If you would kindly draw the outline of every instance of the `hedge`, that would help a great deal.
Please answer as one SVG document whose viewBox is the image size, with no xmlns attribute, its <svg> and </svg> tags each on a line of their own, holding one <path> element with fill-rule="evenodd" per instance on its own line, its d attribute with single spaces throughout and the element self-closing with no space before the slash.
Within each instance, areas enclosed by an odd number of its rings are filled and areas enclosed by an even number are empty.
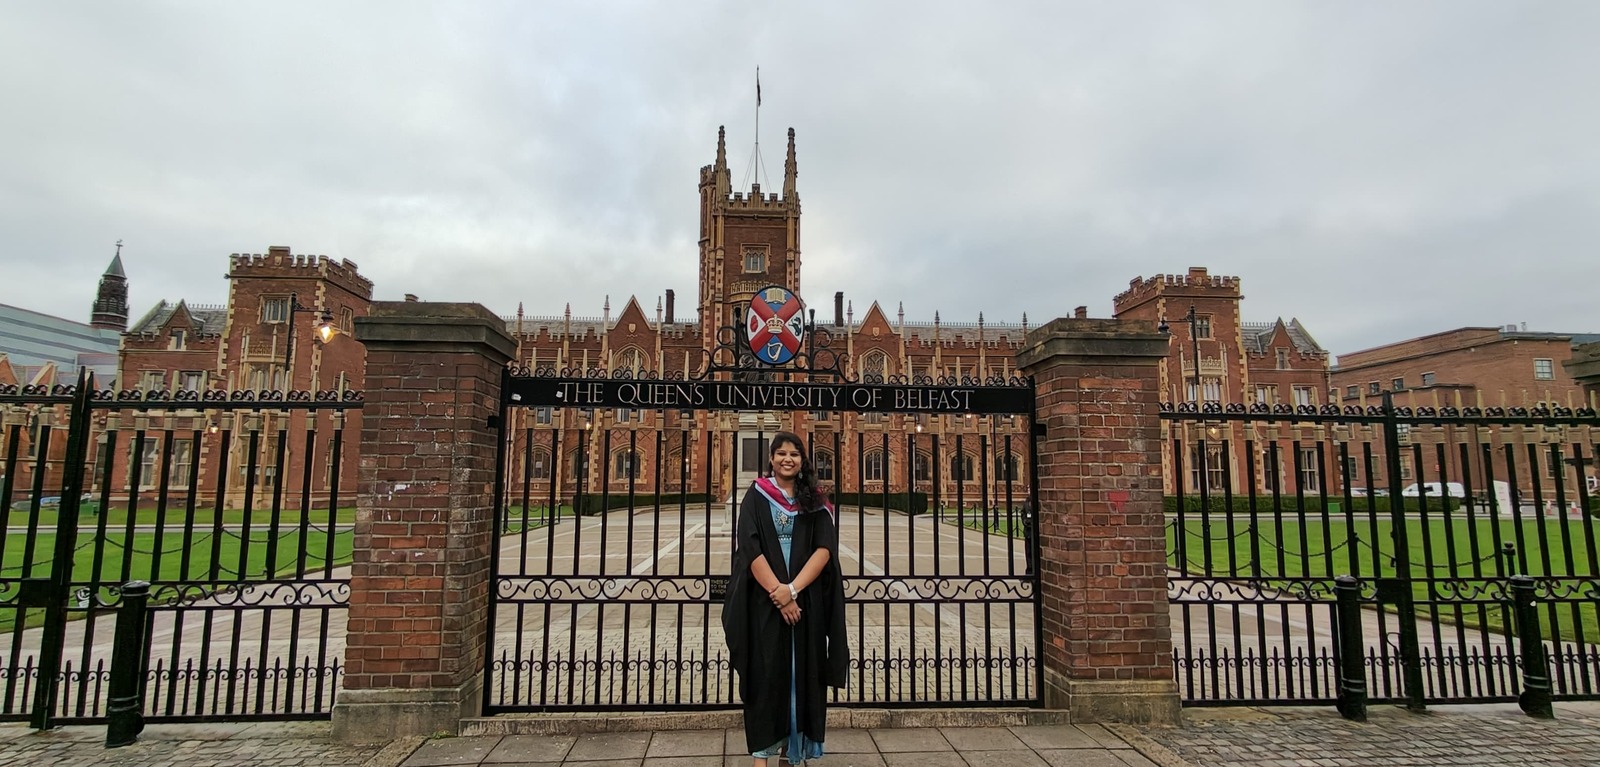
<svg viewBox="0 0 1600 767">
<path fill-rule="evenodd" d="M 838 493 L 830 497 L 836 508 L 842 509 L 847 507 L 866 506 L 880 508 L 886 505 L 889 510 L 907 513 L 914 516 L 927 513 L 929 509 L 929 494 L 922 492 L 901 492 L 888 494 L 867 492 L 868 493 Z"/>
<path fill-rule="evenodd" d="M 1350 512 L 1359 516 L 1374 512 L 1381 515 L 1392 514 L 1392 501 L 1400 501 L 1402 513 L 1419 513 L 1423 508 L 1420 498 L 1408 497 L 1397 498 L 1379 496 L 1351 498 Z M 1341 495 L 1318 496 L 1306 495 L 1303 507 L 1307 514 L 1321 514 L 1325 497 L 1329 514 L 1344 514 L 1345 498 Z M 1456 512 L 1464 506 L 1464 499 L 1431 497 L 1426 498 L 1428 513 Z M 1229 509 L 1228 500 L 1221 493 L 1208 497 L 1205 507 L 1209 513 L 1226 513 Z M 1231 512 L 1236 515 L 1248 515 L 1250 511 L 1250 498 L 1246 495 L 1235 494 L 1232 498 Z M 1298 512 L 1302 508 L 1299 499 L 1294 494 L 1284 494 L 1278 498 L 1278 506 L 1285 512 Z M 1274 497 L 1270 494 L 1257 494 L 1256 501 L 1256 514 L 1271 514 L 1274 510 Z M 1198 514 L 1202 508 L 1201 497 L 1197 495 L 1186 495 L 1182 504 L 1185 515 Z M 1164 496 L 1164 511 L 1170 515 L 1178 514 L 1180 500 L 1175 496 Z M 1488 511 L 1486 506 L 1474 505 L 1477 511 Z"/>
<path fill-rule="evenodd" d="M 706 503 L 710 497 L 704 493 L 675 493 L 658 495 L 643 493 L 635 493 L 631 498 L 625 490 L 604 495 L 597 492 L 586 494 L 576 500 L 575 507 L 579 515 L 588 516 L 607 511 L 631 506 L 646 508 L 658 506 L 666 507 L 675 505 Z"/>
</svg>

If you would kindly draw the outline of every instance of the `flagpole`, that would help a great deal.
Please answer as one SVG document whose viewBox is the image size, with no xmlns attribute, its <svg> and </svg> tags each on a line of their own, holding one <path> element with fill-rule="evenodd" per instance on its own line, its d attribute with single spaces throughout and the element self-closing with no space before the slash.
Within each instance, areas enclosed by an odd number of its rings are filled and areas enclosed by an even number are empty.
<svg viewBox="0 0 1600 767">
<path fill-rule="evenodd" d="M 757 166 L 754 173 L 756 181 L 760 182 L 760 169 L 759 165 L 760 161 L 759 146 L 759 113 L 761 101 L 760 93 L 759 70 L 759 65 L 756 69 L 756 93 L 755 130 L 755 153 Z"/>
</svg>

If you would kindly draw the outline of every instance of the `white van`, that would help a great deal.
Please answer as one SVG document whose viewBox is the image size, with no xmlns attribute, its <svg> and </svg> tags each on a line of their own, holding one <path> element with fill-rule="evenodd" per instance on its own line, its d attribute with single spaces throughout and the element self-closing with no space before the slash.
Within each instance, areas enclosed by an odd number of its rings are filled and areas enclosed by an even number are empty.
<svg viewBox="0 0 1600 767">
<path fill-rule="evenodd" d="M 1466 499 L 1466 490 L 1462 484 L 1453 482 L 1447 483 L 1427 482 L 1422 484 L 1414 483 L 1403 489 L 1401 493 L 1402 497 L 1437 496 L 1443 496 L 1447 492 L 1451 498 Z"/>
</svg>

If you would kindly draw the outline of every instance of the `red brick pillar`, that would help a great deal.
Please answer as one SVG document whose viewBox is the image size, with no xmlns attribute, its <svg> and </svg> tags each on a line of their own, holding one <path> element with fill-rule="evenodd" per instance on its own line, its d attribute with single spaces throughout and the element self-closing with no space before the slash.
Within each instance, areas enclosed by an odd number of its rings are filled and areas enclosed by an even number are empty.
<svg viewBox="0 0 1600 767">
<path fill-rule="evenodd" d="M 344 681 L 333 710 L 334 737 L 347 742 L 378 742 L 409 734 L 456 733 L 461 719 L 481 712 L 493 512 L 492 505 L 497 432 L 490 419 L 498 414 L 502 371 L 515 349 L 504 322 L 478 304 L 374 302 L 367 317 L 356 319 L 356 337 L 366 345 L 366 374 Z"/>
<path fill-rule="evenodd" d="M 1151 322 L 1060 318 L 1028 334 L 1018 365 L 1036 380 L 1037 416 L 1046 429 L 1038 442 L 1039 521 L 1045 702 L 1048 707 L 1069 709 L 1072 721 L 1177 722 L 1181 705 L 1173 677 L 1162 492 L 1162 441 L 1160 437 L 1158 363 L 1167 355 L 1168 339 Z"/>
</svg>

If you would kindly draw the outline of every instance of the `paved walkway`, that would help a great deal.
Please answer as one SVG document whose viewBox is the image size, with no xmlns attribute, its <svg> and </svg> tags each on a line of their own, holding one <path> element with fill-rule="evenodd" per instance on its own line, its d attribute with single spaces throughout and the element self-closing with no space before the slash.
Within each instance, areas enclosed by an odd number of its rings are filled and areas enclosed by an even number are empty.
<svg viewBox="0 0 1600 767">
<path fill-rule="evenodd" d="M 1592 767 L 1600 763 L 1600 704 L 1558 704 L 1556 721 L 1530 720 L 1513 706 L 1435 707 L 1420 715 L 1389 706 L 1372 706 L 1368 723 L 1345 722 L 1330 708 L 1232 709 L 1187 709 L 1183 727 L 1071 725 L 1012 727 L 876 729 L 833 729 L 828 736 L 828 753 L 818 767 L 1465 767 L 1537 766 Z M 385 746 L 350 747 L 331 744 L 327 723 L 152 725 L 134 746 L 105 751 L 102 727 L 70 727 L 46 733 L 35 733 L 18 724 L 0 725 L 0 766 L 221 767 L 241 764 L 268 767 L 445 767 L 465 764 L 497 767 L 747 767 L 742 730 L 635 732 L 548 736 L 522 735 L 400 740 Z"/>
<path fill-rule="evenodd" d="M 1394 706 L 1371 706 L 1367 723 L 1346 722 L 1332 708 L 1186 709 L 1182 728 L 1140 728 L 1136 730 L 1195 767 L 1433 767 L 1501 767 L 1505 765 L 1559 767 L 1593 767 L 1600 764 L 1600 704 L 1557 704 L 1555 721 L 1531 720 L 1514 705 L 1438 706 L 1418 715 Z M 1112 726 L 1118 733 L 1134 729 Z"/>
<path fill-rule="evenodd" d="M 1098 725 L 1076 726 L 1050 726 L 973 728 L 845 729 L 829 731 L 826 757 L 818 762 L 819 767 L 1050 767 L 1157 767 L 1119 737 Z M 745 749 L 743 730 L 708 730 L 704 731 L 613 733 L 567 736 L 512 735 L 445 739 L 424 742 L 400 767 L 443 767 L 450 765 L 569 767 L 747 767 L 753 763 Z"/>
<path fill-rule="evenodd" d="M 220 767 L 243 764 L 267 767 L 435 767 L 462 765 L 507 767 L 747 767 L 753 762 L 744 751 L 743 730 L 608 733 L 570 736 L 513 735 L 400 740 L 384 748 L 332 746 L 326 723 L 275 725 L 166 725 L 150 727 L 136 745 L 114 750 L 103 750 L 103 727 L 74 727 L 41 734 L 16 725 L 0 726 L 0 763 L 9 767 L 30 765 L 69 767 Z M 827 756 L 818 767 L 1169 767 L 1146 759 L 1125 740 L 1099 725 L 1063 726 L 970 728 L 840 729 L 829 732 Z"/>
<path fill-rule="evenodd" d="M 266 767 L 359 767 L 380 753 L 382 746 L 349 747 L 331 744 L 328 723 L 295 723 L 151 725 L 135 744 L 113 750 L 104 749 L 105 728 L 101 726 L 67 727 L 41 733 L 16 723 L 0 725 L 0 764 L 9 767 L 89 767 L 94 764 L 109 767 L 233 767 L 240 764 Z"/>
</svg>

